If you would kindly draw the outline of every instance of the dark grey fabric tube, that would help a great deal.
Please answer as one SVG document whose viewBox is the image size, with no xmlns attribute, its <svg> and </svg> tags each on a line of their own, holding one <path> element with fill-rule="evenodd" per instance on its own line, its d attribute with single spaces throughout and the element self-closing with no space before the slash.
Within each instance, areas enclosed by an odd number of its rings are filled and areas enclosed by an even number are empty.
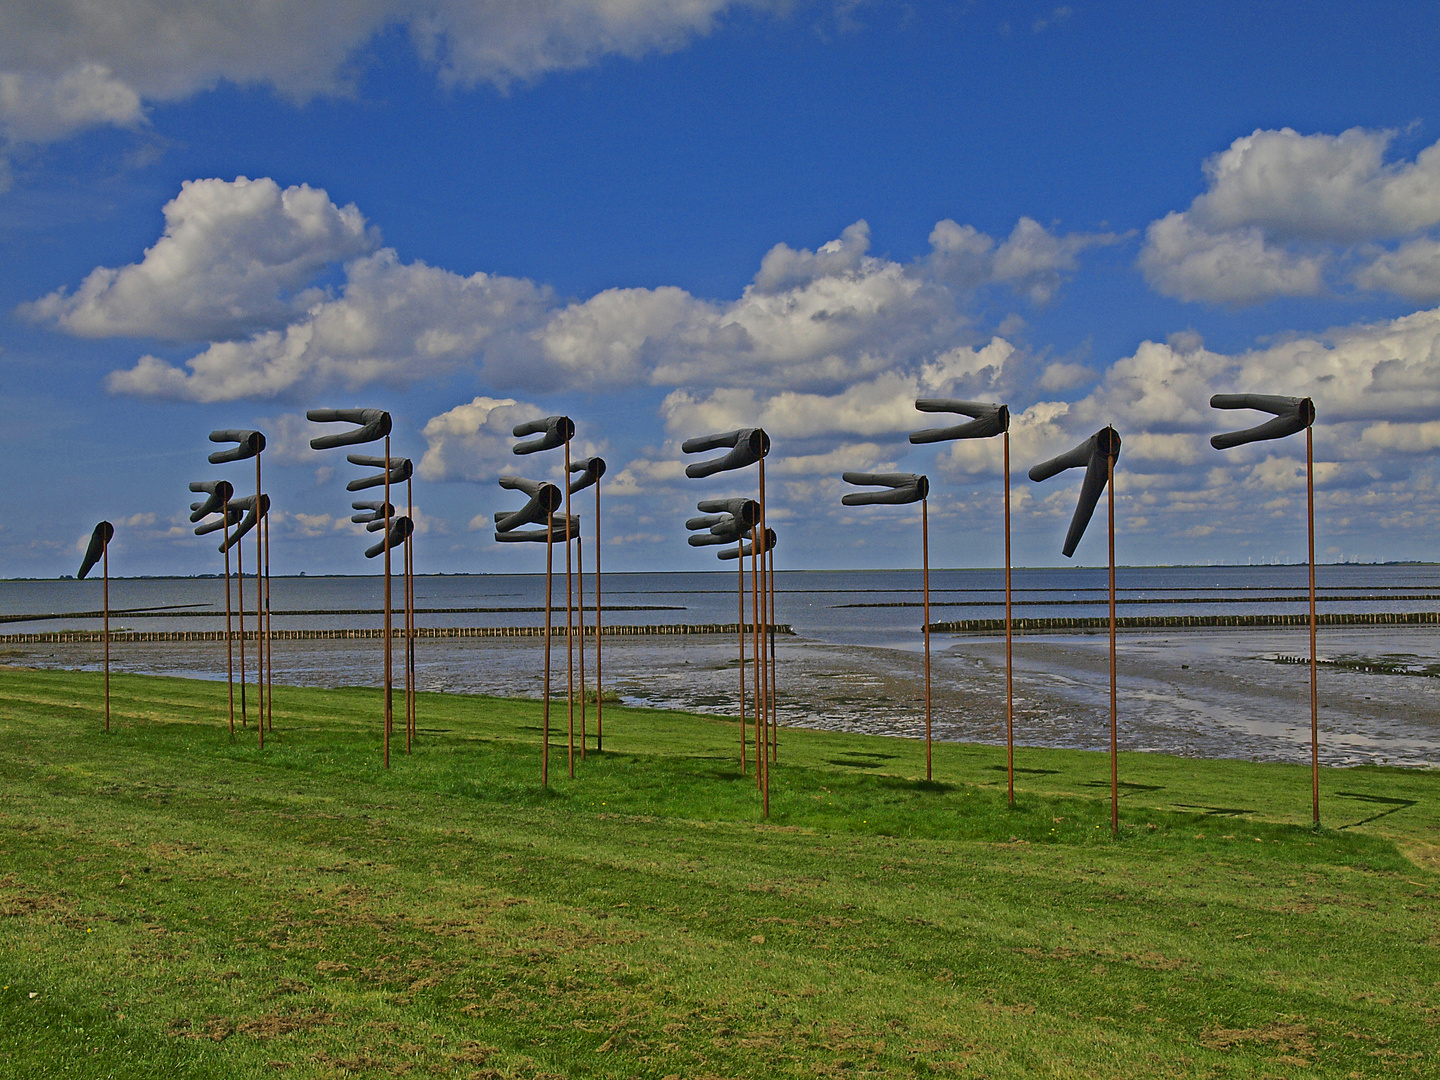
<svg viewBox="0 0 1440 1080">
<path fill-rule="evenodd" d="M 513 435 L 518 438 L 529 435 L 539 435 L 539 438 L 517 444 L 511 448 L 514 454 L 525 455 L 551 449 L 561 446 L 574 435 L 575 429 L 573 421 L 567 416 L 556 415 L 518 424 L 513 429 Z"/>
<path fill-rule="evenodd" d="M 189 520 L 193 523 L 200 521 L 211 514 L 219 512 L 221 508 L 234 494 L 233 484 L 225 480 L 190 482 L 189 491 L 208 494 L 208 499 L 191 504 L 192 512 Z"/>
<path fill-rule="evenodd" d="M 606 463 L 603 458 L 596 456 L 591 456 L 572 462 L 570 468 L 571 474 L 580 473 L 578 477 L 570 481 L 568 488 L 568 494 L 574 494 L 596 484 L 606 471 Z"/>
<path fill-rule="evenodd" d="M 100 521 L 94 529 L 81 565 L 77 574 L 77 579 L 84 579 L 93 567 L 102 557 L 105 547 L 113 539 L 114 531 L 113 525 L 107 521 Z"/>
<path fill-rule="evenodd" d="M 392 465 L 389 475 L 389 483 L 393 485 L 403 483 L 413 475 L 413 466 L 409 458 L 391 458 Z M 386 473 L 383 471 L 378 474 L 353 480 L 347 484 L 347 490 L 352 492 L 382 486 L 386 483 Z M 383 469 L 384 459 L 380 458 L 380 464 Z M 358 455 L 351 455 L 351 460 Z"/>
<path fill-rule="evenodd" d="M 501 532 L 494 533 L 494 539 L 498 542 L 546 542 L 546 530 L 542 528 L 537 530 Z M 564 544 L 566 540 L 565 520 L 563 515 L 559 515 L 554 518 L 551 536 L 554 543 Z M 570 519 L 569 540 L 577 540 L 580 534 L 580 515 L 573 515 Z"/>
<path fill-rule="evenodd" d="M 1218 409 L 1251 409 L 1275 414 L 1275 418 L 1259 425 L 1238 431 L 1218 434 L 1212 437 L 1211 444 L 1216 449 L 1227 449 L 1255 442 L 1282 438 L 1300 432 L 1314 423 L 1316 413 L 1312 399 L 1269 395 L 1242 394 L 1238 395 L 1214 395 L 1211 399 L 1211 406 Z"/>
<path fill-rule="evenodd" d="M 265 436 L 259 431 L 244 429 L 223 429 L 210 432 L 209 440 L 218 443 L 235 442 L 237 446 L 213 452 L 206 459 L 212 464 L 228 463 L 252 458 L 262 453 L 266 445 Z"/>
<path fill-rule="evenodd" d="M 923 430 L 911 433 L 908 440 L 913 444 L 923 444 L 961 439 L 988 438 L 1008 430 L 1010 420 L 1008 407 L 1004 404 L 966 401 L 951 399 L 918 399 L 915 404 L 916 409 L 923 412 L 942 413 L 956 413 L 976 418 L 969 422 L 949 427 Z"/>
<path fill-rule="evenodd" d="M 925 475 L 906 473 L 895 473 L 879 474 L 852 472 L 845 472 L 841 478 L 847 483 L 864 486 L 880 486 L 891 490 L 849 493 L 842 496 L 842 504 L 849 506 L 886 504 L 891 505 L 906 504 L 921 500 L 928 496 L 928 479 Z"/>
<path fill-rule="evenodd" d="M 413 522 L 409 517 L 403 515 L 394 519 L 388 535 L 389 547 L 394 550 L 404 543 L 411 535 L 413 531 Z M 386 547 L 386 538 L 382 538 L 379 542 L 365 551 L 365 558 L 373 558 L 383 553 Z"/>
<path fill-rule="evenodd" d="M 231 505 L 229 509 L 228 521 L 221 516 L 217 516 L 212 520 L 199 525 L 193 530 L 195 535 L 205 535 L 224 529 L 227 524 L 232 526 L 240 522 L 243 517 L 243 511 Z"/>
<path fill-rule="evenodd" d="M 508 476 L 500 478 L 501 487 L 530 494 L 530 500 L 521 508 L 514 511 L 497 511 L 494 515 L 494 523 L 497 533 L 508 533 L 523 525 L 543 523 L 548 515 L 558 510 L 563 502 L 563 494 L 558 486 L 547 482 L 527 480 L 519 477 Z"/>
<path fill-rule="evenodd" d="M 733 560 L 743 555 L 747 557 L 753 554 L 753 544 L 745 544 L 737 554 L 737 549 L 733 547 L 726 547 L 717 553 L 717 557 L 722 560 Z M 769 529 L 766 535 L 766 543 L 761 543 L 761 552 L 772 551 L 778 546 L 778 538 L 775 530 Z"/>
<path fill-rule="evenodd" d="M 760 507 L 757 501 L 746 498 L 703 499 L 697 503 L 697 509 L 706 514 L 728 514 L 736 518 L 744 528 L 748 528 L 759 523 Z"/>
<path fill-rule="evenodd" d="M 224 553 L 257 525 L 259 521 L 267 515 L 270 507 L 270 495 L 262 495 L 259 500 L 259 512 L 256 511 L 256 497 L 252 495 L 231 502 L 230 506 L 245 509 L 246 513 L 235 531 L 229 534 L 228 542 L 223 542 L 218 550 Z"/>
<path fill-rule="evenodd" d="M 703 478 L 721 472 L 744 468 L 768 455 L 771 445 L 768 434 L 758 428 L 749 428 L 721 434 L 705 436 L 689 440 L 682 444 L 682 452 L 693 453 L 726 447 L 732 447 L 729 453 L 721 457 L 694 463 L 686 467 L 686 476 L 690 478 Z"/>
<path fill-rule="evenodd" d="M 392 425 L 390 414 L 384 410 L 372 409 L 350 408 L 346 409 L 313 409 L 306 412 L 307 420 L 322 423 L 344 422 L 359 425 L 351 430 L 318 436 L 310 440 L 311 449 L 320 450 L 350 445 L 358 445 L 379 440 L 391 433 Z"/>
</svg>

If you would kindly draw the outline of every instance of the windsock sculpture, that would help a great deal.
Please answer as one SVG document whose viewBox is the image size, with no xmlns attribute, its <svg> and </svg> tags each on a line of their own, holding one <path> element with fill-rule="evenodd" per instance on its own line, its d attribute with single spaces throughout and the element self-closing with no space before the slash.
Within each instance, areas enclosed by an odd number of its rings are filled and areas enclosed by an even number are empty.
<svg viewBox="0 0 1440 1080">
<path fill-rule="evenodd" d="M 912 432 L 909 437 L 911 444 L 925 444 L 946 441 L 990 438 L 998 434 L 1003 435 L 1003 451 L 1005 578 L 1007 771 L 1009 804 L 1014 806 L 1014 771 L 1012 621 L 1010 500 L 1010 416 L 1008 406 L 1003 404 L 944 399 L 918 399 L 915 404 L 917 411 L 933 413 L 954 413 L 970 417 L 970 421 L 953 426 Z"/>
<path fill-rule="evenodd" d="M 265 727 L 273 728 L 273 705 L 271 698 L 273 675 L 269 646 L 268 518 L 262 514 L 255 537 L 256 593 L 256 664 L 259 719 L 262 745 Z M 262 492 L 261 458 L 267 442 L 262 432 L 248 429 L 225 429 L 210 432 L 210 442 L 237 444 L 211 453 L 208 457 L 210 464 L 222 464 L 254 459 L 256 480 L 255 499 L 260 499 Z M 244 659 L 243 588 L 244 571 L 242 549 L 237 549 L 237 591 L 241 613 L 240 633 L 242 726 L 246 720 Z M 231 506 L 241 505 L 232 495 Z M 248 531 L 242 519 L 241 528 Z"/>
<path fill-rule="evenodd" d="M 355 491 L 383 485 L 383 508 L 392 509 L 390 486 L 402 472 L 408 477 L 408 460 L 404 466 L 390 455 L 392 420 L 387 410 L 347 408 L 343 409 L 313 409 L 306 412 L 307 420 L 319 423 L 347 423 L 355 426 L 349 429 L 318 436 L 310 440 L 311 449 L 318 450 L 361 445 L 384 439 L 384 456 L 375 458 L 352 454 L 348 459 L 354 464 L 379 466 L 383 471 L 376 477 L 366 477 L 348 484 L 346 490 Z M 383 654 L 384 660 L 383 745 L 384 767 L 390 768 L 390 745 L 393 728 L 393 614 L 391 548 L 401 520 L 407 521 L 400 542 L 409 537 L 411 526 L 408 519 L 389 517 L 379 544 L 365 552 L 367 558 L 383 554 Z M 410 743 L 410 723 L 407 709 L 407 751 Z"/>
<path fill-rule="evenodd" d="M 740 555 L 746 533 L 752 533 L 759 520 L 759 502 L 745 498 L 701 500 L 697 507 L 705 515 L 686 520 L 686 528 L 692 531 L 687 543 L 695 547 L 736 544 L 737 582 L 739 675 L 740 761 L 742 775 L 747 771 L 745 621 L 744 562 Z M 758 749 L 760 744 L 758 680 L 756 691 L 755 736 L 757 751 L 757 775 L 759 766 Z M 758 615 L 753 619 L 758 623 Z"/>
<path fill-rule="evenodd" d="M 257 560 L 256 588 L 259 595 L 262 585 L 259 552 L 264 522 L 268 517 L 270 502 L 269 495 L 234 497 L 228 503 L 231 513 L 240 515 L 233 532 L 228 531 L 219 550 L 228 557 L 229 548 L 236 545 L 238 593 L 240 617 L 240 674 L 242 713 L 242 727 L 245 723 L 244 605 L 243 596 L 243 548 L 239 546 L 244 536 L 253 530 L 256 534 Z M 257 599 L 256 663 L 258 684 L 263 676 L 263 623 L 259 620 L 263 612 Z M 262 748 L 267 727 L 262 698 L 258 712 L 259 743 Z"/>
<path fill-rule="evenodd" d="M 567 665 L 568 767 L 569 777 L 574 778 L 575 762 L 575 738 L 574 573 L 570 541 L 579 539 L 576 523 L 578 518 L 572 517 L 571 508 L 569 476 L 571 469 L 571 444 L 575 431 L 574 422 L 568 416 L 554 415 L 518 424 L 513 429 L 514 437 L 536 436 L 511 447 L 514 454 L 523 456 L 564 447 L 563 474 L 565 481 L 562 541 L 565 546 L 566 570 Z M 549 606 L 550 571 L 547 569 L 547 611 Z M 547 549 L 547 568 L 551 564 L 553 551 Z M 548 705 L 549 683 L 546 679 L 546 709 Z M 547 545 L 554 546 L 546 532 Z M 547 631 L 547 658 L 549 651 L 549 636 Z"/>
<path fill-rule="evenodd" d="M 595 609 L 596 751 L 603 752 L 603 703 L 601 634 L 602 616 L 600 566 L 601 547 L 600 530 L 600 479 L 606 471 L 606 462 L 600 456 L 590 456 L 571 463 L 568 470 L 570 477 L 566 495 L 574 495 L 591 486 L 595 488 L 596 511 L 594 528 L 595 560 Z M 586 726 L 586 705 L 583 612 L 583 549 L 580 535 L 576 533 L 577 619 L 579 630 L 579 679 L 581 690 L 580 700 L 581 758 L 585 760 L 587 743 Z"/>
<path fill-rule="evenodd" d="M 1112 426 L 1101 430 L 1069 452 L 1032 467 L 1028 474 L 1032 481 L 1041 482 L 1067 469 L 1082 467 L 1086 469 L 1076 509 L 1067 534 L 1063 551 L 1066 557 L 1072 556 L 1093 514 L 1102 493 L 1108 492 L 1109 583 L 1110 737 L 1112 788 L 1112 833 L 1118 833 L 1118 709 L 1116 663 L 1116 622 L 1114 468 L 1120 452 L 1121 438 Z"/>
<path fill-rule="evenodd" d="M 1317 413 L 1312 399 L 1253 394 L 1225 395 L 1213 395 L 1210 404 L 1215 409 L 1248 409 L 1271 413 L 1275 418 L 1254 427 L 1212 436 L 1211 443 L 1214 448 L 1223 450 L 1255 442 L 1284 438 L 1304 430 L 1306 435 L 1307 523 L 1308 527 L 1309 600 L 1312 778 L 1312 822 L 1318 829 L 1320 822 L 1318 752 L 1318 679 L 1317 670 L 1315 540 L 1313 461 L 1313 426 Z"/>
<path fill-rule="evenodd" d="M 849 493 L 842 496 L 842 504 L 849 506 L 872 505 L 904 505 L 919 501 L 922 505 L 922 530 L 923 612 L 923 630 L 925 657 L 925 726 L 927 783 L 933 779 L 931 750 L 932 724 L 929 563 L 928 558 L 928 480 L 927 476 L 908 473 L 877 474 L 846 471 L 841 477 L 847 484 L 883 488 L 887 490 Z"/>
<path fill-rule="evenodd" d="M 404 625 L 405 650 L 406 750 L 408 755 L 418 734 L 414 660 L 415 629 L 413 555 L 414 540 L 412 532 L 402 550 L 402 588 L 405 608 Z M 387 458 L 349 453 L 346 461 L 359 466 L 383 469 L 381 473 L 353 480 L 347 484 L 347 491 L 355 492 L 378 486 L 405 483 L 407 494 L 407 516 L 413 521 L 413 500 L 411 488 L 414 466 L 409 458 L 390 459 L 387 467 Z M 377 531 L 385 526 L 372 522 L 366 526 L 369 531 Z M 395 511 L 392 506 L 386 515 L 393 518 Z"/>
<path fill-rule="evenodd" d="M 725 449 L 729 452 L 718 457 L 692 463 L 686 467 L 686 476 L 695 479 L 758 465 L 759 518 L 751 527 L 752 583 L 752 610 L 756 613 L 754 651 L 756 659 L 757 783 L 761 791 L 763 815 L 769 817 L 769 768 L 774 756 L 775 700 L 774 665 L 766 660 L 774 657 L 770 610 L 762 599 L 762 589 L 766 595 L 773 591 L 773 566 L 768 580 L 762 568 L 772 546 L 763 541 L 769 535 L 766 525 L 766 494 L 764 460 L 771 447 L 769 436 L 760 428 L 744 428 L 690 439 L 682 443 L 682 453 L 691 454 Z"/>
<path fill-rule="evenodd" d="M 227 540 L 229 526 L 239 523 L 241 512 L 231 507 L 230 502 L 234 495 L 233 485 L 224 480 L 192 482 L 188 488 L 193 492 L 207 494 L 207 499 L 191 504 L 190 522 L 195 523 L 216 514 L 220 515 L 216 520 L 197 525 L 194 531 L 197 536 L 224 529 Z M 227 664 L 227 684 L 230 734 L 234 735 L 234 665 L 230 584 L 230 562 L 228 546 L 224 554 Z"/>
<path fill-rule="evenodd" d="M 541 772 L 542 786 L 548 786 L 549 725 L 553 570 L 553 544 L 556 537 L 555 514 L 565 498 L 557 485 L 510 475 L 499 477 L 499 485 L 506 490 L 516 490 L 529 496 L 529 501 L 517 511 L 501 511 L 494 514 L 496 542 L 544 542 L 546 546 L 546 566 L 542 708 L 542 739 Z M 573 524 L 568 514 L 560 525 L 559 539 L 568 546 L 569 531 Z M 521 530 L 522 526 L 540 523 L 545 527 L 538 530 Z"/>
<path fill-rule="evenodd" d="M 108 545 L 114 537 L 114 527 L 109 521 L 102 521 L 95 526 L 77 575 L 78 579 L 83 580 L 98 562 L 102 565 L 103 587 L 103 615 L 102 632 L 104 675 L 104 724 L 106 732 L 110 731 L 110 681 L 108 583 Z"/>
</svg>

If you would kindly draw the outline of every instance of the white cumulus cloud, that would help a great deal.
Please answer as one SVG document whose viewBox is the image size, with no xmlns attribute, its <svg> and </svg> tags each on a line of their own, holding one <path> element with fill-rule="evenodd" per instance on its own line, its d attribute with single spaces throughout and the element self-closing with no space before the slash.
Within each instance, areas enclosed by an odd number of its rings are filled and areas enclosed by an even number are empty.
<svg viewBox="0 0 1440 1080">
<path fill-rule="evenodd" d="M 1435 237 L 1423 234 L 1440 224 L 1440 142 L 1423 149 L 1411 162 L 1386 160 L 1395 133 L 1354 128 L 1337 135 L 1306 135 L 1287 129 L 1253 131 L 1204 163 L 1207 188 L 1184 212 L 1173 212 L 1150 224 L 1138 264 L 1155 290 L 1185 300 L 1243 305 L 1281 296 L 1318 296 L 1334 287 L 1333 275 L 1365 290 L 1390 292 L 1418 300 L 1440 298 L 1440 270 Z M 1397 249 L 1383 246 L 1400 240 Z"/>
<path fill-rule="evenodd" d="M 285 325 L 324 297 L 309 284 L 329 264 L 348 260 L 374 248 L 379 237 L 353 204 L 337 207 L 323 190 L 300 185 L 282 189 L 271 179 L 238 178 L 232 182 L 215 179 L 185 181 L 179 194 L 164 206 L 165 231 L 140 262 L 119 268 L 96 267 L 73 293 L 61 289 L 20 308 L 20 315 L 84 337 L 143 336 L 189 341 L 229 339 Z"/>
</svg>

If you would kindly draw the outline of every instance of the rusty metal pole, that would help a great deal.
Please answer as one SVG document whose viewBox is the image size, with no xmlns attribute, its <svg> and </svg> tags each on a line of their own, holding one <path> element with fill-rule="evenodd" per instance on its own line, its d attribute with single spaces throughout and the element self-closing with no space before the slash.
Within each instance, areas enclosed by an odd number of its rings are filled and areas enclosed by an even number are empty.
<svg viewBox="0 0 1440 1080">
<path fill-rule="evenodd" d="M 764 730 L 763 777 L 763 816 L 768 819 L 770 796 L 769 742 L 771 733 L 769 729 L 770 698 L 768 676 L 768 666 L 763 650 L 757 654 L 760 664 L 760 685 L 765 686 L 765 706 L 760 712 Z M 760 537 L 764 547 L 769 547 L 766 511 L 765 461 L 763 453 L 758 460 L 760 516 Z M 758 609 L 759 620 L 765 624 L 762 644 L 769 635 L 768 613 L 764 607 Z M 754 556 L 763 559 L 763 552 Z"/>
<path fill-rule="evenodd" d="M 258 733 L 260 749 L 264 749 L 265 722 L 264 645 L 262 556 L 263 558 L 263 518 L 259 516 L 262 510 L 261 485 L 261 459 L 258 452 L 255 457 L 256 465 L 256 484 L 255 511 L 257 518 L 255 533 L 256 583 L 256 654 Z"/>
<path fill-rule="evenodd" d="M 265 622 L 266 634 L 265 650 L 266 660 L 266 713 L 268 730 L 273 731 L 273 613 L 271 599 L 270 550 L 269 517 L 267 513 L 261 522 L 263 529 L 264 553 Z"/>
<path fill-rule="evenodd" d="M 234 674 L 232 617 L 230 583 L 229 522 L 228 498 L 222 501 L 222 523 L 224 542 L 226 610 L 227 678 L 230 735 L 234 735 Z"/>
<path fill-rule="evenodd" d="M 1010 806 L 1014 806 L 1013 673 L 1012 640 L 1011 544 L 1010 513 L 1010 438 L 1008 427 L 1003 436 L 1004 480 L 1005 581 L 1005 605 L 1006 661 L 1007 665 L 1006 678 L 1007 703 L 1006 714 L 1008 797 Z"/>
<path fill-rule="evenodd" d="M 600 482 L 597 478 L 595 489 L 595 601 L 596 607 L 595 630 L 597 711 L 597 753 L 603 751 L 603 691 L 602 668 L 602 628 L 601 573 L 600 489 Z"/>
<path fill-rule="evenodd" d="M 769 575 L 767 589 L 769 600 L 769 684 L 771 711 L 770 751 L 772 763 L 778 760 L 778 681 L 776 657 L 774 564 L 773 557 L 773 549 L 769 547 L 767 534 L 767 563 Z"/>
<path fill-rule="evenodd" d="M 744 577 L 743 532 L 737 540 L 738 604 L 740 694 L 740 709 L 741 767 L 742 777 L 747 772 L 746 695 L 744 602 Z"/>
<path fill-rule="evenodd" d="M 109 647 L 108 574 L 108 539 L 102 548 L 103 604 L 103 632 L 104 678 L 104 719 L 106 732 L 110 731 L 110 670 Z"/>
<path fill-rule="evenodd" d="M 932 707 L 931 680 L 930 601 L 928 546 L 928 497 L 922 499 L 922 560 L 923 564 L 924 620 L 923 632 L 925 655 L 925 727 L 926 749 L 926 782 L 932 781 Z"/>
<path fill-rule="evenodd" d="M 579 657 L 578 669 L 580 688 L 580 755 L 582 762 L 586 760 L 587 744 L 585 672 L 584 656 L 585 652 L 583 620 L 583 537 L 577 533 L 576 540 L 576 573 L 577 589 L 576 598 Z"/>
<path fill-rule="evenodd" d="M 239 655 L 242 728 L 248 727 L 246 692 L 244 612 L 243 583 L 244 574 L 243 539 L 238 536 L 235 543 L 236 552 L 237 608 L 239 628 Z"/>
<path fill-rule="evenodd" d="M 1308 550 L 1309 568 L 1309 612 L 1312 758 L 1312 824 L 1318 828 L 1320 823 L 1318 743 L 1318 683 L 1317 670 L 1315 536 L 1314 514 L 1313 451 L 1313 427 L 1306 426 L 1307 471 Z"/>
<path fill-rule="evenodd" d="M 413 530 L 402 551 L 402 560 L 406 608 L 406 653 L 405 657 L 406 679 L 406 754 L 411 753 L 413 741 L 418 737 L 414 663 L 414 640 L 415 632 L 413 555 L 414 535 Z M 407 477 L 407 517 L 414 522 L 412 480 Z"/>
<path fill-rule="evenodd" d="M 548 510 L 547 514 L 546 537 L 546 571 L 544 641 L 544 675 L 542 717 L 542 787 L 548 787 L 548 767 L 551 657 L 551 612 L 553 569 L 553 510 Z"/>
<path fill-rule="evenodd" d="M 757 566 L 759 543 L 755 525 L 751 526 L 752 545 L 751 558 L 752 580 L 752 652 L 755 658 L 754 699 L 756 760 L 757 764 L 756 783 L 757 790 L 763 791 L 763 779 L 765 755 L 763 736 L 764 720 L 763 698 L 760 656 L 760 640 Z"/>
<path fill-rule="evenodd" d="M 384 713 L 383 717 L 384 767 L 390 768 L 390 744 L 393 720 L 393 634 L 391 576 L 392 572 L 390 538 L 392 520 L 388 511 L 390 507 L 391 454 L 390 435 L 385 435 L 385 466 L 384 505 L 387 511 L 384 520 L 383 554 L 384 560 L 384 616 L 383 620 L 384 648 Z"/>
<path fill-rule="evenodd" d="M 1107 452 L 1107 478 L 1109 529 L 1109 649 L 1110 671 L 1110 731 L 1112 806 L 1112 834 L 1118 834 L 1118 744 L 1117 736 L 1118 716 L 1116 662 L 1116 589 L 1115 566 L 1114 453 Z"/>
<path fill-rule="evenodd" d="M 568 771 L 570 779 L 574 777 L 575 748 L 574 743 L 574 656 L 573 635 L 574 623 L 572 611 L 573 595 L 571 541 L 571 508 L 569 487 L 570 453 L 570 439 L 566 438 L 564 446 L 565 524 L 566 589 L 567 639 L 567 699 L 568 721 Z"/>
</svg>

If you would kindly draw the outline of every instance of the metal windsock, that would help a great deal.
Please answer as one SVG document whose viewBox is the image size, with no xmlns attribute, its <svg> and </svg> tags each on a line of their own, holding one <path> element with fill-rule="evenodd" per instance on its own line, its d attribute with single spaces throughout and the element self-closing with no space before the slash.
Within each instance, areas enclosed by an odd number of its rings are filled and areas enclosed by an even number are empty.
<svg viewBox="0 0 1440 1080">
<path fill-rule="evenodd" d="M 197 525 L 194 530 L 195 535 L 205 535 L 239 523 L 243 516 L 243 510 L 232 504 L 228 507 L 228 517 L 222 516 L 216 516 L 214 520 Z"/>
<path fill-rule="evenodd" d="M 350 408 L 346 409 L 314 409 L 306 411 L 307 420 L 321 423 L 344 422 L 358 425 L 355 429 L 315 437 L 310 440 L 311 449 L 320 450 L 343 446 L 364 444 L 378 440 L 390 434 L 392 427 L 391 416 L 386 410 Z"/>
<path fill-rule="evenodd" d="M 572 462 L 569 469 L 571 474 L 581 474 L 571 479 L 568 486 L 568 493 L 573 494 L 595 485 L 606 472 L 606 463 L 602 457 L 592 456 Z"/>
<path fill-rule="evenodd" d="M 1073 517 L 1062 550 L 1066 557 L 1072 556 L 1090 521 L 1107 484 L 1110 459 L 1118 460 L 1121 438 L 1112 426 L 1101 430 L 1070 451 L 1032 467 L 1028 474 L 1031 481 L 1040 482 L 1071 468 L 1085 467 L 1086 471 Z"/>
<path fill-rule="evenodd" d="M 107 521 L 102 521 L 95 526 L 81 565 L 77 574 L 77 579 L 84 579 L 95 565 L 100 561 L 109 542 L 113 539 L 114 531 L 113 525 Z"/>
<path fill-rule="evenodd" d="M 915 403 L 916 410 L 933 413 L 956 413 L 974 418 L 969 422 L 949 427 L 922 430 L 910 433 L 909 440 L 913 445 L 964 439 L 988 438 L 1008 431 L 1010 418 L 1008 407 L 1003 404 L 944 399 L 918 399 Z"/>
<path fill-rule="evenodd" d="M 548 516 L 559 510 L 563 500 L 563 494 L 558 486 L 548 482 L 531 480 L 511 475 L 499 477 L 500 486 L 508 490 L 517 490 L 530 496 L 529 502 L 519 510 L 498 512 L 493 516 L 497 534 L 510 532 L 523 525 L 542 524 Z"/>
<path fill-rule="evenodd" d="M 392 549 L 396 549 L 408 539 L 413 533 L 413 522 L 409 517 L 400 516 L 394 518 L 387 537 L 383 537 L 380 541 L 365 551 L 365 558 L 373 558 L 378 556 L 386 550 L 387 544 Z"/>
<path fill-rule="evenodd" d="M 365 524 L 390 518 L 396 515 L 396 511 L 394 506 L 382 500 L 352 502 L 352 508 L 360 512 L 352 515 L 351 522 L 359 524 Z"/>
<path fill-rule="evenodd" d="M 894 473 L 878 474 L 854 472 L 845 472 L 842 477 L 846 483 L 862 486 L 879 486 L 890 490 L 847 493 L 842 498 L 842 504 L 849 506 L 888 504 L 895 505 L 917 502 L 927 497 L 929 489 L 928 478 L 923 475 L 907 473 Z"/>
<path fill-rule="evenodd" d="M 753 555 L 753 545 L 746 544 L 733 549 L 726 548 L 717 553 L 717 557 L 721 560 L 731 560 L 742 557 Z M 761 543 L 760 548 L 761 553 L 772 551 L 778 546 L 778 538 L 776 532 L 772 529 L 767 529 L 765 541 Z"/>
<path fill-rule="evenodd" d="M 547 541 L 547 531 L 543 527 L 536 530 L 500 532 L 495 532 L 494 537 L 497 542 L 536 542 L 543 543 Z M 548 538 L 552 543 L 564 544 L 566 540 L 566 519 L 563 514 L 553 518 L 553 522 Z M 579 515 L 572 515 L 569 519 L 569 539 L 573 541 L 578 537 L 581 519 Z"/>
<path fill-rule="evenodd" d="M 208 498 L 203 501 L 192 503 L 190 522 L 198 522 L 213 513 L 219 513 L 225 503 L 233 498 L 234 494 L 233 484 L 225 480 L 190 482 L 189 491 L 208 494 Z"/>
<path fill-rule="evenodd" d="M 1215 435 L 1211 440 L 1212 447 L 1223 450 L 1254 442 L 1283 438 L 1304 430 L 1312 425 L 1317 417 L 1312 399 L 1260 394 L 1218 394 L 1211 397 L 1210 406 L 1219 409 L 1250 409 L 1274 414 L 1275 418 L 1254 427 Z"/>
<path fill-rule="evenodd" d="M 691 464 L 686 467 L 686 476 L 690 478 L 703 478 L 721 472 L 744 468 L 759 461 L 768 454 L 771 447 L 769 436 L 760 428 L 747 428 L 699 437 L 684 441 L 681 448 L 685 454 L 699 453 L 717 449 L 729 448 L 731 452 L 721 457 Z"/>
<path fill-rule="evenodd" d="M 694 533 L 688 537 L 689 546 L 716 546 L 736 543 L 753 529 L 753 524 L 747 525 L 731 513 L 708 515 L 687 520 L 686 527 Z"/>
<path fill-rule="evenodd" d="M 760 522 L 760 505 L 756 500 L 745 498 L 703 499 L 697 503 L 697 509 L 706 514 L 728 514 L 736 518 L 742 528 L 748 529 Z"/>
<path fill-rule="evenodd" d="M 209 441 L 217 443 L 234 442 L 236 446 L 213 452 L 206 459 L 212 464 L 219 464 L 249 459 L 258 456 L 266 447 L 266 437 L 259 431 L 244 429 L 225 429 L 213 431 L 209 434 Z"/>
<path fill-rule="evenodd" d="M 270 497 L 262 494 L 258 499 L 259 509 L 257 514 L 256 506 L 257 500 L 256 496 L 248 496 L 230 501 L 231 508 L 245 511 L 245 515 L 236 530 L 230 533 L 227 541 L 223 542 L 218 550 L 223 553 L 227 551 L 258 524 L 260 520 L 266 516 L 270 507 Z"/>
<path fill-rule="evenodd" d="M 348 483 L 346 490 L 353 492 L 385 485 L 387 481 L 385 469 L 386 461 L 384 457 L 350 454 L 346 460 L 352 464 L 381 468 L 381 472 L 375 475 L 353 480 Z M 388 482 L 393 485 L 397 485 L 410 479 L 413 474 L 413 464 L 409 458 L 399 458 L 391 457 Z"/>
<path fill-rule="evenodd" d="M 1255 442 L 1279 439 L 1304 431 L 1306 438 L 1306 474 L 1309 602 L 1312 781 L 1312 822 L 1317 829 L 1320 824 L 1320 803 L 1318 733 L 1318 675 L 1315 551 L 1314 472 L 1313 426 L 1316 418 L 1316 410 L 1312 399 L 1260 394 L 1216 394 L 1209 402 L 1216 409 L 1251 409 L 1274 414 L 1274 418 L 1254 427 L 1215 435 L 1210 442 L 1215 449 L 1223 450 Z"/>
<path fill-rule="evenodd" d="M 573 437 L 575 430 L 574 422 L 567 416 L 556 415 L 518 424 L 513 429 L 513 436 L 518 437 L 536 435 L 540 437 L 514 445 L 512 449 L 516 455 L 526 455 L 560 447 Z"/>
</svg>

